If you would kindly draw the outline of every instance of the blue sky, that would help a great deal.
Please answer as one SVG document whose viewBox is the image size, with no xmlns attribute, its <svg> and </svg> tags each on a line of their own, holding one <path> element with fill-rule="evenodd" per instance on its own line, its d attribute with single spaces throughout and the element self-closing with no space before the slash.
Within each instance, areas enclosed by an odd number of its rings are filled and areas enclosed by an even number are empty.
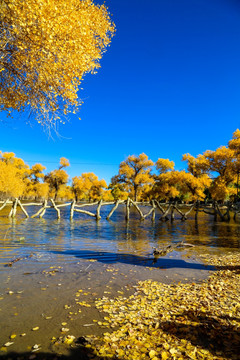
<svg viewBox="0 0 240 360">
<path fill-rule="evenodd" d="M 131 154 L 146 153 L 154 162 L 159 158 L 168 158 L 174 161 L 177 169 L 182 169 L 186 166 L 181 160 L 182 154 L 189 152 L 195 156 L 209 149 L 214 150 L 221 145 L 226 145 L 232 134 L 240 125 L 240 1 L 234 0 L 107 0 L 106 4 L 116 25 L 117 31 L 108 50 L 104 55 L 97 75 L 87 75 L 82 84 L 83 90 L 78 94 L 84 101 L 79 114 L 70 116 L 68 124 L 59 127 L 60 137 L 49 138 L 31 118 L 31 125 L 24 124 L 29 114 L 16 117 L 4 124 L 5 114 L 0 115 L 0 150 L 15 152 L 18 157 L 22 157 L 30 166 L 39 161 L 51 172 L 58 164 L 60 157 L 64 156 L 70 160 L 71 166 L 68 171 L 71 177 L 87 172 L 92 172 L 109 182 L 111 177 L 117 173 L 120 162 Z"/>
</svg>

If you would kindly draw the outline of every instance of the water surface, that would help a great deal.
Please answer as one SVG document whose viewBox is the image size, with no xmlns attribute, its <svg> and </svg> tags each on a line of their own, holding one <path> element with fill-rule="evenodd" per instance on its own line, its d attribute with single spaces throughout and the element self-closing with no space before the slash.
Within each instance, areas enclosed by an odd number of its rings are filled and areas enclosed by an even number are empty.
<svg viewBox="0 0 240 360">
<path fill-rule="evenodd" d="M 201 214 L 197 223 L 192 216 L 186 221 L 182 221 L 178 217 L 173 221 L 161 222 L 158 213 L 154 223 L 150 218 L 140 222 L 138 212 L 131 210 L 130 220 L 127 224 L 124 218 L 125 206 L 120 206 L 109 221 L 105 219 L 112 206 L 106 206 L 101 209 L 102 218 L 98 221 L 84 214 L 74 214 L 74 220 L 69 220 L 69 208 L 61 208 L 61 220 L 56 220 L 56 213 L 54 209 L 48 209 L 43 219 L 26 219 L 19 215 L 14 219 L 8 219 L 6 211 L 0 213 L 0 241 L 1 265 L 5 264 L 15 257 L 21 257 L 33 254 L 38 257 L 38 261 L 49 261 L 62 253 L 66 262 L 75 262 L 75 256 L 87 259 L 92 258 L 107 262 L 123 261 L 133 264 L 141 263 L 141 258 L 152 258 L 152 247 L 161 247 L 181 241 L 185 241 L 199 247 L 223 251 L 229 249 L 239 249 L 240 243 L 240 222 L 214 222 L 212 217 L 206 214 Z M 37 210 L 33 207 L 29 211 L 30 215 Z M 4 269 L 0 266 L 0 271 Z"/>
</svg>

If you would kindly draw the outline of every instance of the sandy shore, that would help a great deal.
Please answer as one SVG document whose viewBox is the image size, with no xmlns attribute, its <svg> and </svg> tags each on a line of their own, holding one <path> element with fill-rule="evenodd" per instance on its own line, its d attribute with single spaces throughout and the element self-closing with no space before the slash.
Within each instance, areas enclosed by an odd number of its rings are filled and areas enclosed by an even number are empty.
<svg viewBox="0 0 240 360">
<path fill-rule="evenodd" d="M 120 263 L 106 264 L 92 260 L 82 260 L 70 265 L 57 260 L 49 266 L 37 263 L 34 258 L 24 260 L 14 263 L 12 267 L 8 267 L 1 273 L 0 304 L 0 322 L 1 326 L 0 339 L 1 356 L 9 356 L 14 354 L 30 354 L 35 355 L 41 353 L 50 356 L 56 354 L 69 355 L 71 352 L 67 346 L 55 346 L 53 340 L 68 334 L 73 336 L 77 339 L 90 334 L 101 335 L 105 330 L 96 325 L 103 320 L 103 315 L 95 308 L 95 301 L 103 296 L 114 297 L 121 295 L 128 296 L 135 291 L 134 286 L 138 281 L 150 279 L 168 284 L 170 283 L 200 281 L 208 277 L 210 268 L 205 266 L 201 261 L 191 258 L 185 253 L 173 253 L 161 259 L 161 267 L 157 268 Z M 39 350 L 35 352 L 34 346 L 39 345 Z M 78 300 L 81 294 L 81 301 Z"/>
</svg>

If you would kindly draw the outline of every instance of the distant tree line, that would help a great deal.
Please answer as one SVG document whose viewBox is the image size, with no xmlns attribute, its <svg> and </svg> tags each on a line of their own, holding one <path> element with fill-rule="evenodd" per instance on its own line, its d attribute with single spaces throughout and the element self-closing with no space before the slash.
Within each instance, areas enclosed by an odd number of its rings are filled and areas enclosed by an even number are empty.
<svg viewBox="0 0 240 360">
<path fill-rule="evenodd" d="M 84 173 L 70 179 L 66 169 L 70 164 L 68 159 L 62 157 L 57 169 L 45 174 L 46 167 L 38 163 L 30 168 L 21 158 L 17 158 L 13 152 L 0 152 L 0 195 L 1 199 L 17 197 L 27 199 L 45 199 L 52 198 L 56 200 L 96 201 L 102 199 L 106 201 L 124 200 L 129 197 L 134 200 L 141 201 L 155 199 L 162 201 L 176 200 L 184 202 L 214 200 L 222 202 L 228 200 L 235 201 L 239 199 L 240 151 L 240 130 L 237 128 L 227 146 L 221 146 L 214 151 L 208 150 L 196 157 L 185 153 L 181 159 L 187 163 L 187 170 L 176 171 L 174 162 L 168 159 L 159 158 L 155 164 L 146 154 L 130 155 L 120 163 L 118 174 L 112 177 L 109 187 L 104 179 L 100 180 L 94 173 Z"/>
</svg>

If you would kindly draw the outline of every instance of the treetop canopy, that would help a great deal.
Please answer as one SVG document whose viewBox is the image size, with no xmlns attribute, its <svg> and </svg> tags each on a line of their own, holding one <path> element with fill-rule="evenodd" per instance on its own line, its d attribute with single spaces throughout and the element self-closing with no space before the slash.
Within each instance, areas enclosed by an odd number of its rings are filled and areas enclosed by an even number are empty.
<svg viewBox="0 0 240 360">
<path fill-rule="evenodd" d="M 36 115 L 37 121 L 50 128 L 54 127 L 60 115 L 70 112 L 76 112 L 81 102 L 78 98 L 77 92 L 85 74 L 90 72 L 94 73 L 100 66 L 100 61 L 115 32 L 115 26 L 112 21 L 105 5 L 96 5 L 90 0 L 26 0 L 1 0 L 0 5 L 0 109 L 7 111 L 10 116 L 14 110 L 21 111 L 28 110 Z"/>
</svg>

